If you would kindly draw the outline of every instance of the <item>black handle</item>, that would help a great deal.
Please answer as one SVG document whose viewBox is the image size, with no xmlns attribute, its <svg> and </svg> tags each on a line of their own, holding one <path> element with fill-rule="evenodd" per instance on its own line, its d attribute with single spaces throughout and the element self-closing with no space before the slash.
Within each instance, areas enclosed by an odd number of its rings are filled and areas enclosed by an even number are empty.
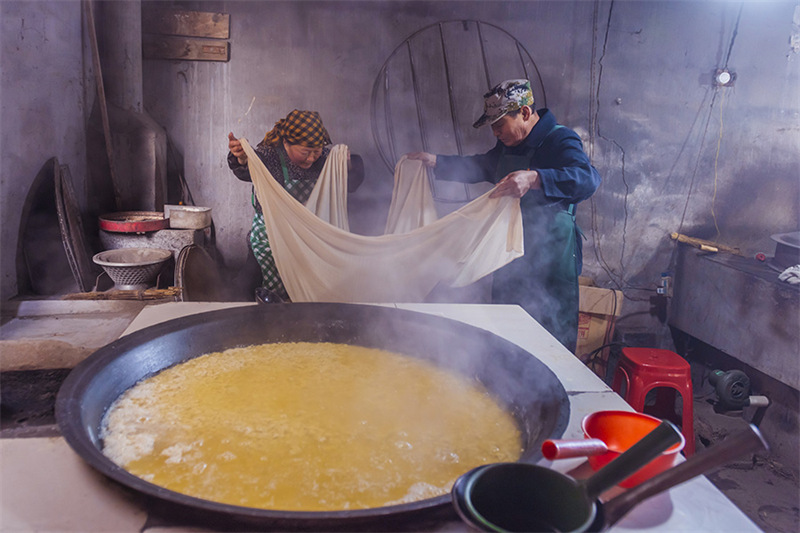
<svg viewBox="0 0 800 533">
<path fill-rule="evenodd" d="M 682 463 L 655 476 L 607 502 L 603 505 L 604 527 L 610 527 L 641 502 L 657 494 L 704 473 L 709 470 L 727 463 L 745 454 L 769 450 L 768 445 L 758 429 L 752 423 L 749 428 L 726 438 L 721 443 L 697 453 Z"/>
<path fill-rule="evenodd" d="M 658 456 L 665 450 L 681 441 L 681 433 L 671 422 L 664 420 L 661 424 L 622 454 L 600 470 L 585 482 L 585 491 L 588 499 L 593 502 L 601 493 L 627 478 Z"/>
</svg>

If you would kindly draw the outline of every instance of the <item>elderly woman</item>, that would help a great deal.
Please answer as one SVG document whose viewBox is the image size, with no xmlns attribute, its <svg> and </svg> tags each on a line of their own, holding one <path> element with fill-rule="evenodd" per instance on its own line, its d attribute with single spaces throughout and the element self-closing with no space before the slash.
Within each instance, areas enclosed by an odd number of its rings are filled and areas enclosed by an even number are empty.
<svg viewBox="0 0 800 533">
<path fill-rule="evenodd" d="M 331 140 L 318 112 L 294 110 L 277 122 L 255 149 L 265 166 L 277 181 L 296 199 L 303 204 L 307 201 L 319 177 L 330 150 Z M 248 235 L 250 247 L 260 267 L 263 280 L 262 286 L 287 301 L 289 297 L 279 275 L 268 239 L 261 206 L 253 193 L 252 201 L 255 211 L 251 229 Z M 235 176 L 242 181 L 252 181 L 247 164 L 247 157 L 239 141 L 229 132 L 229 146 L 228 163 Z M 348 192 L 354 192 L 364 179 L 363 161 L 354 153 L 348 162 Z"/>
</svg>

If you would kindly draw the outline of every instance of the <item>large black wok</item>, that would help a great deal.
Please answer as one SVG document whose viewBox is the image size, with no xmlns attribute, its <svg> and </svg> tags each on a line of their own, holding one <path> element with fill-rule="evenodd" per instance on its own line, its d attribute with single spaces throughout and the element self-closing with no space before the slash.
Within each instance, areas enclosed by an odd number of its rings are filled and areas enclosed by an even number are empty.
<svg viewBox="0 0 800 533">
<path fill-rule="evenodd" d="M 381 348 L 429 360 L 478 380 L 516 417 L 522 433 L 524 451 L 521 462 L 537 462 L 543 440 L 561 436 L 568 422 L 569 404 L 565 390 L 551 370 L 525 350 L 485 330 L 440 317 L 386 307 L 348 304 L 296 303 L 241 307 L 199 314 L 173 320 L 132 333 L 98 350 L 72 371 L 59 391 L 55 408 L 59 427 L 70 446 L 89 464 L 112 479 L 148 497 L 152 512 L 168 514 L 169 518 L 225 528 L 264 529 L 393 529 L 399 527 L 422 527 L 430 521 L 456 517 L 451 507 L 449 494 L 412 503 L 371 509 L 328 512 L 303 512 L 256 509 L 223 504 L 187 496 L 153 485 L 123 470 L 101 454 L 103 444 L 99 436 L 101 420 L 110 404 L 133 384 L 168 367 L 203 354 L 238 346 L 275 342 L 308 341 L 343 343 Z"/>
</svg>

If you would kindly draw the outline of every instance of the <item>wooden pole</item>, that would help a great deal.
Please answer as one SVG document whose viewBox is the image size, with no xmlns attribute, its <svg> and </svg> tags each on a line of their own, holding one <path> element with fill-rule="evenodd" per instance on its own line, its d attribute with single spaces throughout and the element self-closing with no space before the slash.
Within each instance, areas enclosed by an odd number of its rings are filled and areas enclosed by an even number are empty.
<svg viewBox="0 0 800 533">
<path fill-rule="evenodd" d="M 182 287 L 170 287 L 166 289 L 126 290 L 112 290 L 101 292 L 87 292 L 67 294 L 61 299 L 66 300 L 152 300 L 170 298 L 176 298 L 180 296 L 182 292 Z"/>
<path fill-rule="evenodd" d="M 709 241 L 691 237 L 678 233 L 672 233 L 671 238 L 680 242 L 694 246 L 704 251 L 715 252 L 722 251 L 736 255 L 743 256 L 742 252 L 737 248 L 730 247 Z"/>
<path fill-rule="evenodd" d="M 92 52 L 92 59 L 97 89 L 98 106 L 100 110 L 110 174 L 114 196 L 116 209 L 120 211 L 122 202 L 119 188 L 112 142 L 111 131 L 99 53 L 96 29 L 92 4 L 92 0 L 83 0 L 83 5 L 87 20 L 87 27 L 89 35 Z"/>
</svg>

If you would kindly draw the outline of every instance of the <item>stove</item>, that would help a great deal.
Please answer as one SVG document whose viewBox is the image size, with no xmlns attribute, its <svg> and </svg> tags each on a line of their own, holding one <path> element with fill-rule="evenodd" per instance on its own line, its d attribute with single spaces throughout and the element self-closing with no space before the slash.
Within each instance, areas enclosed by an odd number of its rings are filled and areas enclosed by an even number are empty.
<svg viewBox="0 0 800 533">
<path fill-rule="evenodd" d="M 60 437 L 55 435 L 26 438 L 0 438 L 0 454 L 3 464 L 0 474 L 2 528 L 6 530 L 49 530 L 137 532 L 167 528 L 171 531 L 197 530 L 162 512 L 150 502 L 112 482 L 87 465 Z M 569 396 L 571 413 L 563 438 L 582 438 L 580 423 L 585 415 L 600 410 L 631 410 L 627 404 L 518 306 L 455 304 L 391 304 L 390 306 L 454 319 L 487 330 L 520 346 L 537 357 L 559 377 Z M 760 531 L 753 523 L 704 477 L 699 477 L 641 504 L 615 526 L 613 530 L 683 531 L 700 530 Z M 128 323 L 123 335 L 163 321 L 195 313 L 235 306 L 256 304 L 228 303 L 171 302 L 144 306 Z M 540 463 L 578 478 L 592 474 L 585 460 L 578 458 Z M 419 529 L 427 531 L 469 531 L 465 524 L 453 519 L 435 523 L 419 524 Z M 607 495 L 612 496 L 621 490 L 614 488 Z M 91 302 L 95 305 L 114 302 Z"/>
</svg>

